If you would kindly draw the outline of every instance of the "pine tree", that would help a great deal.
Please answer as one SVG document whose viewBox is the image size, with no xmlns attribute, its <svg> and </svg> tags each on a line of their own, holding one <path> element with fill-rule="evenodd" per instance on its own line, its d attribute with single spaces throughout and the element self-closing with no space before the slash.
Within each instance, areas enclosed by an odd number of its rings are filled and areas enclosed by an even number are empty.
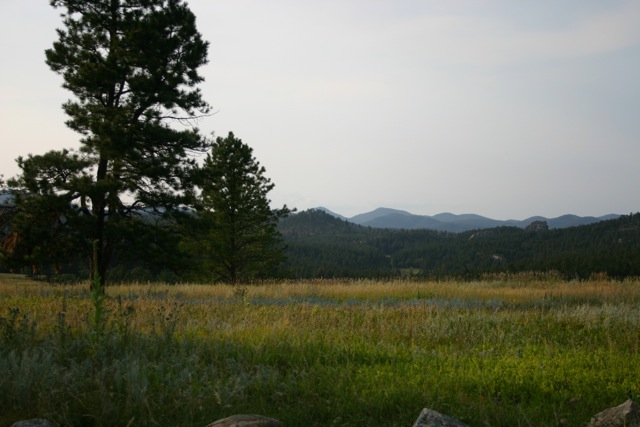
<svg viewBox="0 0 640 427">
<path fill-rule="evenodd" d="M 183 125 L 192 125 L 195 119 L 207 114 L 209 108 L 196 85 L 203 80 L 197 70 L 207 62 L 208 45 L 196 29 L 195 16 L 181 0 L 50 0 L 53 7 L 62 9 L 63 29 L 57 30 L 58 39 L 46 53 L 46 62 L 52 70 L 63 77 L 63 84 L 76 98 L 63 104 L 63 108 L 69 118 L 66 125 L 82 135 L 80 152 L 76 153 L 65 151 L 47 153 L 49 157 L 57 157 L 64 174 L 64 178 L 55 180 L 50 193 L 63 197 L 79 207 L 79 211 L 90 223 L 86 238 L 87 243 L 97 241 L 95 259 L 97 264 L 90 269 L 104 281 L 111 256 L 122 236 L 118 236 L 118 224 L 152 210 L 167 212 L 188 200 L 190 173 L 196 163 L 190 154 L 207 151 L 207 142 L 194 126 L 172 126 L 176 121 Z M 18 159 L 24 173 L 11 182 L 24 192 L 34 195 L 43 193 L 46 186 L 51 186 L 51 175 L 59 172 L 49 169 L 46 157 L 29 155 L 27 159 Z"/>
<path fill-rule="evenodd" d="M 265 170 L 253 156 L 253 149 L 230 133 L 226 138 L 217 138 L 200 171 L 198 184 L 202 188 L 199 215 L 201 235 L 196 244 L 197 250 L 202 256 L 211 278 L 232 283 L 263 277 L 283 261 L 283 247 L 280 235 L 276 228 L 279 219 L 287 215 L 291 211 L 285 206 L 280 209 L 272 210 L 267 195 L 275 186 L 265 175 Z"/>
</svg>

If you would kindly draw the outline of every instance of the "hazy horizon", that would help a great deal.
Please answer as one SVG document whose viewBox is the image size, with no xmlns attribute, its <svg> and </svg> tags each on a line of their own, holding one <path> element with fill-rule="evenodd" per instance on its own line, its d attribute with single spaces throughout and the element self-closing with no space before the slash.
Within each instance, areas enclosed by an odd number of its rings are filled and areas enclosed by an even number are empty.
<svg viewBox="0 0 640 427">
<path fill-rule="evenodd" d="M 335 211 L 324 206 L 317 206 L 299 210 L 300 211 L 315 209 L 327 210 L 334 214 L 336 214 L 349 219 L 362 214 L 368 214 L 376 211 L 380 209 L 387 209 L 406 212 L 413 215 L 433 217 L 444 214 L 450 214 L 458 216 L 467 215 L 478 215 L 490 219 L 504 221 L 514 220 L 517 221 L 521 221 L 536 217 L 543 217 L 549 219 L 553 219 L 567 215 L 575 215 L 581 217 L 589 217 L 600 218 L 612 215 L 626 215 L 637 212 L 620 213 L 612 212 L 601 215 L 578 215 L 571 213 L 567 213 L 554 216 L 553 217 L 535 214 L 520 218 L 507 218 L 491 217 L 472 212 L 467 212 L 457 213 L 445 211 L 423 214 L 425 213 L 417 213 L 404 209 L 399 209 L 388 206 L 382 206 L 366 211 L 358 212 L 351 215 L 345 215 L 340 212 Z"/>
</svg>

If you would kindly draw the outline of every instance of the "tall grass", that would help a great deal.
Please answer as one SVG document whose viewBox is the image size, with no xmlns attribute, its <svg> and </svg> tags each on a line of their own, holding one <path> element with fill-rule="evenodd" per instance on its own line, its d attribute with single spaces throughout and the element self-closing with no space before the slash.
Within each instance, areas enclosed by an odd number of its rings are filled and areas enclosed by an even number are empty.
<svg viewBox="0 0 640 427">
<path fill-rule="evenodd" d="M 65 426 L 149 425 L 201 426 L 234 413 L 259 413 L 277 418 L 289 426 L 411 426 L 422 408 L 429 407 L 462 420 L 473 426 L 583 426 L 598 411 L 640 392 L 640 312 L 640 282 L 596 280 L 585 282 L 563 282 L 524 278 L 487 278 L 480 282 L 338 281 L 277 282 L 239 288 L 219 285 L 124 285 L 107 288 L 107 299 L 102 301 L 103 325 L 95 323 L 95 305 L 86 286 L 52 286 L 0 277 L 0 425 L 8 425 L 21 418 L 45 417 Z M 99 339 L 94 339 L 97 327 L 103 328 Z"/>
</svg>

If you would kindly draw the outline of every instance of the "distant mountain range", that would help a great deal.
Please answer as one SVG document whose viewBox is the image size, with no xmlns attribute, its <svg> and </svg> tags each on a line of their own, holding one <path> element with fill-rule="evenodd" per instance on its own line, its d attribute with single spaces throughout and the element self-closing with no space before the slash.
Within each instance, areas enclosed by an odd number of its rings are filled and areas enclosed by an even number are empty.
<svg viewBox="0 0 640 427">
<path fill-rule="evenodd" d="M 370 212 L 359 214 L 349 218 L 335 213 L 324 207 L 318 207 L 313 210 L 319 210 L 346 221 L 360 225 L 377 228 L 400 229 L 426 229 L 451 232 L 461 232 L 478 229 L 492 228 L 502 226 L 526 227 L 535 221 L 545 221 L 550 229 L 571 227 L 595 223 L 620 217 L 618 214 L 611 214 L 599 217 L 588 216 L 584 217 L 569 214 L 554 218 L 547 218 L 540 216 L 535 216 L 522 220 L 497 220 L 474 214 L 463 214 L 441 213 L 433 216 L 421 215 L 416 215 L 403 210 L 399 210 L 381 207 Z"/>
</svg>

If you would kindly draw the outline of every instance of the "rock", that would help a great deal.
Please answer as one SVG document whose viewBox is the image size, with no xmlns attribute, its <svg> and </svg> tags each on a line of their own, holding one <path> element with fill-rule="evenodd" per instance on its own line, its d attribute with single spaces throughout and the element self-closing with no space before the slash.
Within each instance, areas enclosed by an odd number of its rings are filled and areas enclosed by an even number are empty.
<svg viewBox="0 0 640 427">
<path fill-rule="evenodd" d="M 541 231 L 545 231 L 549 229 L 548 225 L 546 221 L 542 221 L 538 220 L 534 221 L 527 226 L 526 226 L 524 230 L 527 231 L 536 232 Z"/>
<path fill-rule="evenodd" d="M 284 427 L 284 424 L 275 419 L 258 415 L 251 415 L 241 414 L 239 415 L 233 415 L 227 418 L 218 420 L 206 426 L 207 427 Z"/>
<path fill-rule="evenodd" d="M 629 400 L 618 406 L 606 409 L 593 417 L 587 427 L 640 427 L 640 405 L 639 405 L 631 400 Z"/>
<path fill-rule="evenodd" d="M 413 427 L 468 427 L 467 425 L 446 415 L 441 414 L 428 408 L 424 408 L 420 414 L 418 418 Z"/>
<path fill-rule="evenodd" d="M 20 421 L 13 423 L 11 427 L 57 427 L 57 425 L 45 419 L 33 419 L 29 420 L 26 420 Z"/>
</svg>

